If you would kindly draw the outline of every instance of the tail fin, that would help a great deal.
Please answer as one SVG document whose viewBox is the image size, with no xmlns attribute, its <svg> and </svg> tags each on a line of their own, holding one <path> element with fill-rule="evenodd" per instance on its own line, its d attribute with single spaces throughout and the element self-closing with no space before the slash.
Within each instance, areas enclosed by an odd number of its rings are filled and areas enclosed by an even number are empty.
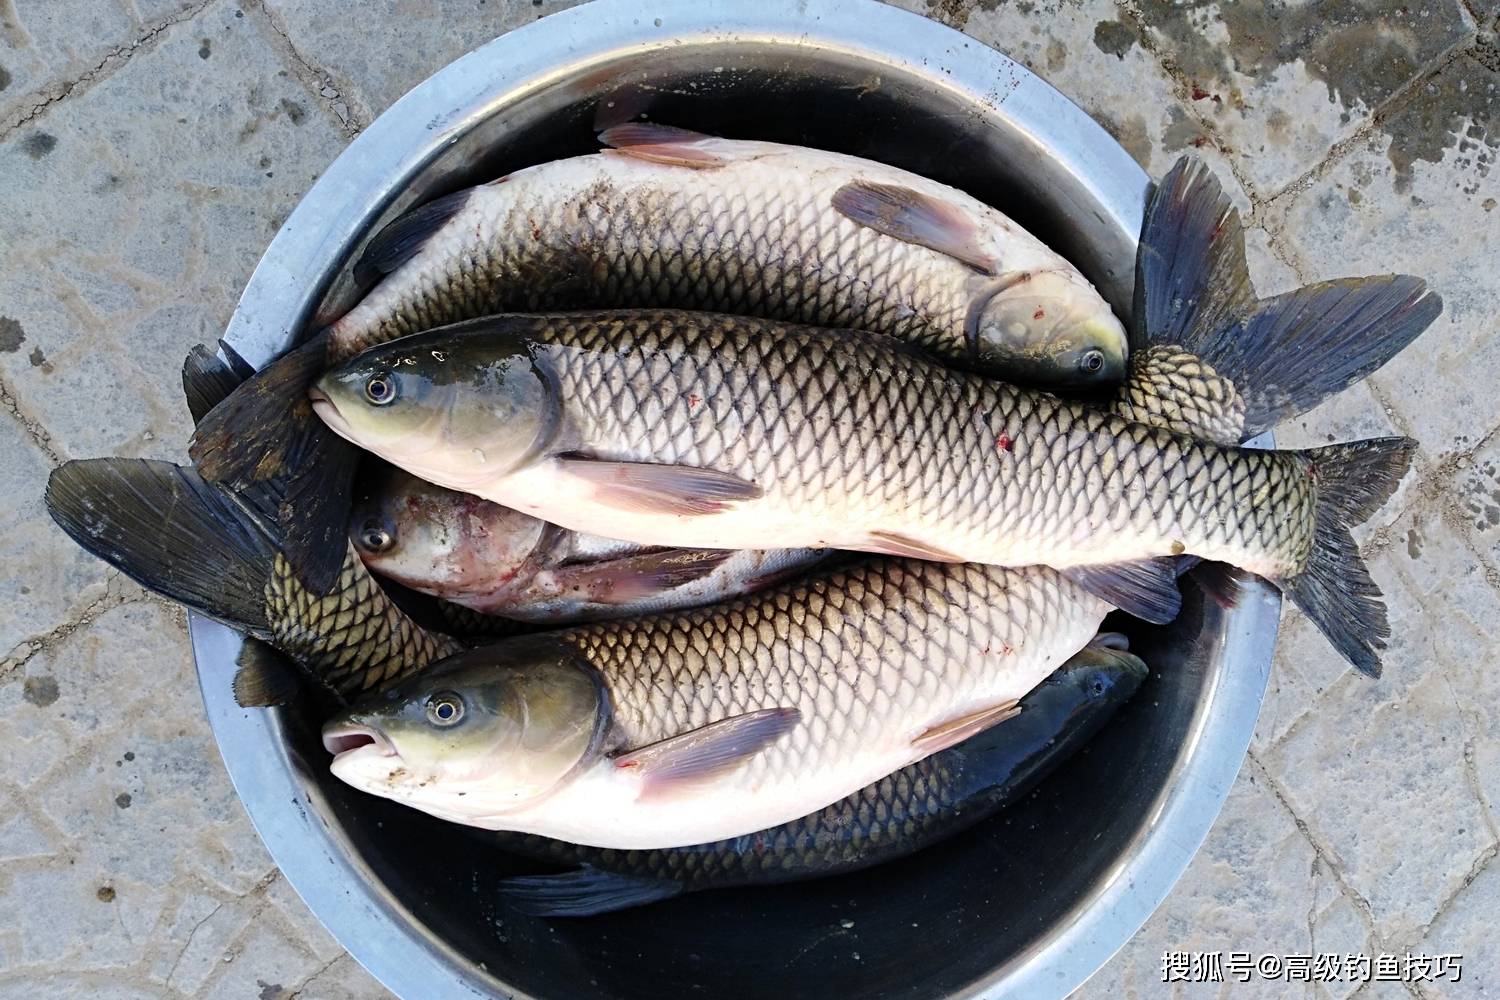
<svg viewBox="0 0 1500 1000">
<path fill-rule="evenodd" d="M 221 341 L 220 350 L 228 360 L 223 360 L 211 349 L 201 344 L 192 348 L 184 361 L 182 371 L 182 384 L 188 407 L 195 425 L 255 372 L 254 368 L 227 344 Z"/>
<path fill-rule="evenodd" d="M 1239 215 L 1211 170 L 1195 157 L 1181 157 L 1157 186 L 1144 220 L 1137 257 L 1135 297 L 1130 335 L 1133 352 L 1153 345 L 1174 344 L 1190 351 L 1201 332 L 1226 328 L 1248 313 L 1256 303 L 1245 254 L 1244 234 Z"/>
<path fill-rule="evenodd" d="M 1385 648 L 1390 630 L 1380 591 L 1368 572 L 1350 532 L 1369 517 L 1389 498 L 1408 469 L 1417 445 L 1413 439 L 1394 437 L 1339 444 L 1303 452 L 1312 462 L 1317 484 L 1314 546 L 1304 570 L 1295 576 L 1276 581 L 1280 587 L 1359 671 L 1378 678 L 1382 666 L 1376 651 Z"/>
<path fill-rule="evenodd" d="M 195 470 L 163 462 L 121 458 L 71 460 L 52 472 L 44 495 L 49 514 L 74 541 L 145 587 L 207 615 L 262 637 L 269 635 L 264 592 L 271 575 L 278 547 L 262 519 L 236 500 L 205 483 Z"/>
<path fill-rule="evenodd" d="M 326 330 L 258 372 L 200 419 L 189 452 L 204 479 L 237 492 L 274 481 L 285 502 L 281 523 L 283 553 L 307 586 L 315 592 L 325 592 L 336 577 L 345 556 L 345 534 L 357 450 L 332 433 L 312 411 L 306 392 L 327 366 L 329 344 Z"/>
<path fill-rule="evenodd" d="M 1246 440 L 1289 417 L 1305 411 L 1377 370 L 1414 340 L 1442 311 L 1441 297 L 1428 292 L 1424 280 L 1406 275 L 1338 279 L 1308 286 L 1258 302 L 1248 277 L 1241 220 L 1211 170 L 1193 157 L 1183 157 L 1162 180 L 1150 204 L 1141 234 L 1132 331 L 1132 381 L 1141 366 L 1179 363 L 1183 351 L 1212 367 L 1221 384 L 1204 397 L 1202 389 L 1182 389 L 1156 371 L 1151 391 L 1182 399 L 1167 399 L 1162 409 L 1196 411 L 1223 409 L 1222 393 L 1237 398 L 1239 440 Z M 1189 387 L 1203 384 L 1203 373 L 1194 370 L 1186 380 Z"/>
</svg>

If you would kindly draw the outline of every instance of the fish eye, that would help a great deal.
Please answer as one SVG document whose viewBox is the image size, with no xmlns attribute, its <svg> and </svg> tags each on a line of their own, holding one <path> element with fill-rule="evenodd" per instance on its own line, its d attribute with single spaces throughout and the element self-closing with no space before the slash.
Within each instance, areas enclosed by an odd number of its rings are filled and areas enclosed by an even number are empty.
<svg viewBox="0 0 1500 1000">
<path fill-rule="evenodd" d="M 364 394 L 370 403 L 377 406 L 382 406 L 391 403 L 397 396 L 395 382 L 389 374 L 380 373 L 373 375 L 364 383 Z"/>
<path fill-rule="evenodd" d="M 393 534 L 378 522 L 371 521 L 365 523 L 358 534 L 357 540 L 360 547 L 370 552 L 377 553 L 385 551 L 393 546 L 395 541 Z"/>
<path fill-rule="evenodd" d="M 1091 685 L 1091 691 L 1094 696 L 1102 696 L 1105 692 L 1105 685 L 1102 679 L 1095 678 Z"/>
<path fill-rule="evenodd" d="M 436 693 L 429 697 L 426 708 L 427 717 L 435 726 L 446 727 L 454 725 L 460 721 L 464 714 L 464 703 L 460 695 L 450 691 Z"/>
<path fill-rule="evenodd" d="M 1081 356 L 1079 364 L 1082 371 L 1090 374 L 1099 372 L 1103 368 L 1105 360 L 1103 352 L 1098 349 L 1090 349 Z"/>
</svg>

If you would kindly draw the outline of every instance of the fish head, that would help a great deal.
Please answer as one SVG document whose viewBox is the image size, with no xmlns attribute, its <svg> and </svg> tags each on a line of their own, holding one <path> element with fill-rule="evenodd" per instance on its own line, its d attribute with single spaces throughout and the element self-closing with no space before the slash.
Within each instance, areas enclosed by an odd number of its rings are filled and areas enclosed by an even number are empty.
<svg viewBox="0 0 1500 1000">
<path fill-rule="evenodd" d="M 1001 275 L 980 292 L 970 319 L 970 333 L 979 367 L 1005 378 L 1048 388 L 1084 388 L 1116 385 L 1126 377 L 1127 341 L 1124 326 L 1089 282 L 1070 268 Z"/>
<path fill-rule="evenodd" d="M 323 746 L 333 755 L 332 774 L 356 788 L 413 806 L 434 815 L 462 822 L 500 815 L 529 806 L 553 792 L 597 755 L 609 717 L 608 700 L 598 676 L 564 643 L 544 637 L 528 637 L 460 654 L 391 687 L 328 722 L 322 729 Z"/>
<path fill-rule="evenodd" d="M 309 392 L 314 411 L 335 433 L 426 480 L 457 489 L 490 481 L 524 467 L 552 439 L 560 412 L 553 382 L 536 358 L 533 343 L 505 332 L 479 328 L 455 334 L 441 330 L 401 338 L 368 350 L 324 374 Z"/>
<path fill-rule="evenodd" d="M 365 493 L 352 508 L 348 535 L 361 559 L 372 571 L 426 594 L 451 599 L 489 594 L 518 577 L 533 559 L 548 532 L 546 522 L 473 495 L 435 485 L 389 465 L 368 480 Z"/>
<path fill-rule="evenodd" d="M 1150 672 L 1142 659 L 1125 648 L 1124 638 L 1114 633 L 1103 633 L 1059 667 L 1052 679 L 1068 689 L 1079 705 L 1118 701 L 1130 697 Z"/>
<path fill-rule="evenodd" d="M 1122 636 L 1106 632 L 1066 661 L 1021 699 L 1019 715 L 976 735 L 957 748 L 955 788 L 961 795 L 998 805 L 1015 799 L 1093 738 L 1138 689 L 1149 674 L 1144 662 L 1126 649 Z"/>
</svg>

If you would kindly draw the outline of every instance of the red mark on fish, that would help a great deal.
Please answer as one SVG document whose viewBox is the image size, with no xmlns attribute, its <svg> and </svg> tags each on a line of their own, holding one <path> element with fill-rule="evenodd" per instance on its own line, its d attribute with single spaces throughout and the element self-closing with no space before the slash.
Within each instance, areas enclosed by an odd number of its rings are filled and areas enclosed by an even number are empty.
<svg viewBox="0 0 1500 1000">
<path fill-rule="evenodd" d="M 1212 95 L 1207 91 L 1195 84 L 1192 88 L 1191 94 L 1194 101 L 1204 100 Z"/>
<path fill-rule="evenodd" d="M 1013 443 L 1012 439 L 1006 434 L 1002 433 L 996 439 L 995 443 L 998 451 L 1008 453 L 1012 451 Z"/>
<path fill-rule="evenodd" d="M 699 404 L 701 400 L 696 394 L 690 393 L 688 396 L 688 402 L 690 409 L 695 407 Z"/>
</svg>

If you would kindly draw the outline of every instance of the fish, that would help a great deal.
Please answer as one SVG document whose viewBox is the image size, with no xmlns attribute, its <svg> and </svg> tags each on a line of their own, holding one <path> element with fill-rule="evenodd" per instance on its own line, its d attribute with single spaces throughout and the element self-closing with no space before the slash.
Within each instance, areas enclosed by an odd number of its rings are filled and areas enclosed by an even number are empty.
<svg viewBox="0 0 1500 1000">
<path fill-rule="evenodd" d="M 819 811 L 779 827 L 712 843 L 674 849 L 623 851 L 590 848 L 528 835 L 495 834 L 496 847 L 570 870 L 505 878 L 498 884 L 502 895 L 523 912 L 550 917 L 589 916 L 702 890 L 777 883 L 844 874 L 903 857 L 963 831 L 1025 796 L 1058 765 L 1090 741 L 1135 693 L 1147 676 L 1146 666 L 1120 637 L 1102 633 L 1021 699 L 1017 717 L 903 769 Z"/>
<path fill-rule="evenodd" d="M 1359 282 L 1329 282 L 1250 305 L 1240 218 L 1209 170 L 1185 158 L 1160 183 L 1143 227 L 1132 337 L 1132 373 L 1112 405 L 1134 408 L 1134 419 L 1229 444 L 1248 440 L 1284 415 L 1301 412 L 1371 371 L 1433 321 L 1442 303 L 1420 280 L 1393 275 L 1378 288 Z M 171 470 L 160 464 L 137 467 L 132 460 L 107 460 L 101 484 L 69 462 L 57 470 L 48 491 L 48 512 L 80 545 L 153 591 L 246 631 L 267 633 L 264 582 L 294 574 L 308 601 L 321 597 L 276 558 L 286 547 L 284 528 L 270 512 L 252 520 L 228 489 L 215 488 L 187 470 Z M 382 612 L 375 621 L 396 620 L 391 640 L 372 644 L 371 669 L 383 676 L 402 676 L 453 650 L 451 646 L 404 641 L 420 627 Z M 1312 357 L 1302 366 L 1285 372 L 1266 359 L 1292 353 L 1301 340 L 1313 345 Z M 284 680 L 250 686 L 258 699 L 287 698 Z M 354 571 L 340 524 L 338 570 Z M 207 393 L 197 410 L 207 413 L 223 394 Z M 220 537 L 245 536 L 221 554 Z M 345 629 L 342 640 L 359 648 L 360 634 Z M 1359 667 L 1378 675 L 1378 657 Z M 1179 244 L 1192 250 L 1183 258 L 1170 253 Z M 1261 390 L 1259 379 L 1273 377 L 1273 389 Z"/>
<path fill-rule="evenodd" d="M 472 495 L 439 487 L 387 465 L 366 477 L 366 491 L 352 512 L 348 537 L 368 569 L 418 591 L 484 613 L 528 622 L 566 624 L 697 606 L 770 586 L 829 557 L 828 550 L 740 550 L 653 548 L 563 529 Z"/>
<path fill-rule="evenodd" d="M 1005 215 L 961 191 L 884 163 L 800 146 L 718 138 L 661 125 L 634 122 L 603 131 L 603 152 L 541 164 L 428 203 L 393 223 L 368 245 L 356 270 L 380 283 L 328 331 L 345 356 L 406 334 L 489 313 L 584 307 L 684 307 L 887 333 L 951 361 L 1005 377 L 1060 387 L 1112 386 L 1124 376 L 1127 344 L 1124 326 L 1081 272 Z"/>
<path fill-rule="evenodd" d="M 1082 273 L 999 211 L 956 189 L 879 162 L 803 147 L 715 138 L 658 125 L 634 123 L 606 130 L 602 152 L 537 165 L 431 201 L 396 219 L 369 241 L 355 267 L 356 277 L 379 283 L 349 312 L 259 373 L 196 430 L 189 455 L 207 479 L 237 488 L 272 477 L 316 477 L 323 486 L 292 489 L 299 515 L 287 525 L 288 544 L 299 551 L 311 585 L 331 572 L 328 544 L 342 528 L 348 497 L 327 487 L 329 473 L 352 474 L 352 458 L 307 412 L 304 393 L 316 375 L 373 345 L 426 328 L 493 312 L 610 306 L 707 309 L 884 333 L 976 370 L 1059 388 L 1113 386 L 1125 373 L 1127 340 L 1123 325 Z"/>
<path fill-rule="evenodd" d="M 1021 698 L 1094 637 L 1110 606 L 1053 571 L 879 558 L 710 607 L 581 625 L 505 640 L 449 657 L 332 717 L 321 730 L 334 776 L 355 788 L 470 827 L 534 834 L 600 848 L 632 849 L 678 847 L 740 836 L 809 815 L 880 779 L 1015 715 Z"/>
<path fill-rule="evenodd" d="M 697 548 L 835 548 L 928 559 L 1015 567 L 1046 563 L 1138 618 L 1168 623 L 1180 608 L 1173 557 L 1186 555 L 1232 564 L 1272 581 L 1295 601 L 1356 667 L 1373 671 L 1389 631 L 1383 605 L 1349 531 L 1388 499 L 1411 462 L 1416 442 L 1399 436 L 1298 451 L 1241 449 L 1190 438 L 1079 403 L 946 369 L 888 339 L 721 314 L 638 310 L 494 316 L 408 336 L 369 350 L 321 377 L 310 394 L 314 411 L 336 434 L 425 480 L 479 496 L 559 525 L 645 544 Z M 1327 372 L 1314 345 L 1286 352 L 1279 390 Z M 1246 409 L 1245 427 L 1259 427 L 1266 414 Z"/>
</svg>

